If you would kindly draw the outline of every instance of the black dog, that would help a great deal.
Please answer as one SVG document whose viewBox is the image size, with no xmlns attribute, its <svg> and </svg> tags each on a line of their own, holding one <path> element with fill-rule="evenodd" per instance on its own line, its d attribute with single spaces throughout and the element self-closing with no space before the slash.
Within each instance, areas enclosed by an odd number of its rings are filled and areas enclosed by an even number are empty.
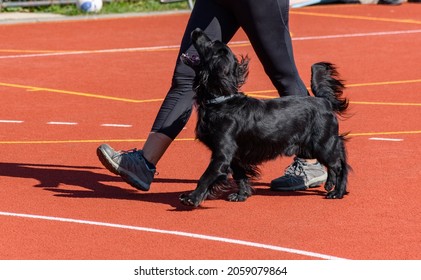
<svg viewBox="0 0 421 280">
<path fill-rule="evenodd" d="M 328 169 L 328 177 L 324 188 L 328 191 L 327 198 L 341 198 L 346 194 L 348 169 L 345 145 L 345 135 L 339 135 L 337 115 L 345 112 L 348 106 L 348 100 L 341 97 L 344 87 L 333 64 L 324 62 L 313 64 L 312 69 L 311 89 L 316 97 L 307 96 L 303 97 L 291 96 L 268 100 L 260 100 L 246 96 L 237 90 L 245 83 L 248 72 L 248 58 L 241 57 L 240 62 L 228 47 L 220 41 L 212 41 L 201 29 L 196 29 L 190 36 L 199 56 L 182 55 L 181 60 L 195 70 L 196 76 L 194 83 L 198 115 L 196 130 L 196 137 L 210 149 L 212 154 L 210 163 L 193 192 L 181 195 L 180 199 L 183 204 L 198 207 L 208 196 L 213 194 L 215 186 L 226 185 L 228 174 L 232 173 L 239 190 L 229 195 L 228 199 L 232 201 L 244 201 L 251 195 L 253 190 L 248 180 L 259 176 L 258 165 L 265 161 L 284 155 L 288 156 L 297 155 L 302 158 L 315 158 Z"/>
</svg>

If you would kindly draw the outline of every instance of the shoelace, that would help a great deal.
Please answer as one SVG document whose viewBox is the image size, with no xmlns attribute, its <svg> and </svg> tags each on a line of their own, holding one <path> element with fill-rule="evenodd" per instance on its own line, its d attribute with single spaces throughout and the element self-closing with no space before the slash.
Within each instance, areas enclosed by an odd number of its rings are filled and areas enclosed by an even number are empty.
<svg viewBox="0 0 421 280">
<path fill-rule="evenodd" d="M 112 157 L 114 158 L 119 156 L 126 155 L 130 157 L 136 156 L 140 158 L 140 155 L 136 153 L 138 153 L 137 147 L 132 149 L 126 150 L 121 150 L 116 152 L 116 154 Z M 155 168 L 154 175 L 159 175 L 159 173 Z M 132 161 L 134 160 L 131 157 Z M 152 171 L 154 170 L 149 169 Z"/>
<path fill-rule="evenodd" d="M 114 154 L 113 158 L 123 155 L 127 155 L 131 156 L 131 155 L 136 153 L 139 151 L 135 148 L 127 150 L 122 150 L 116 151 L 115 156 Z"/>
<path fill-rule="evenodd" d="M 295 159 L 293 163 L 286 169 L 285 174 L 285 175 L 294 176 L 292 177 L 299 176 L 304 176 L 307 180 L 307 175 L 304 171 L 304 163 L 301 161 L 297 159 Z"/>
</svg>

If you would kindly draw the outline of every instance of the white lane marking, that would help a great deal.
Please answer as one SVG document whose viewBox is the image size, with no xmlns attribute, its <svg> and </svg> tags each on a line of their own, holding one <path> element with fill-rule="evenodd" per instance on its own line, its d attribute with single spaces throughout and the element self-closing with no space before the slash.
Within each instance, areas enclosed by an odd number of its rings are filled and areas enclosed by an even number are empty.
<svg viewBox="0 0 421 280">
<path fill-rule="evenodd" d="M 104 123 L 99 125 L 103 127 L 118 128 L 131 128 L 134 126 L 130 124 Z M 377 137 L 370 137 L 372 138 L 368 138 L 368 140 L 377 141 L 388 141 L 401 142 L 405 140 L 401 138 L 397 138 Z M 50 121 L 45 124 L 50 125 L 62 125 L 75 126 L 80 124 L 76 122 L 58 121 Z M 25 122 L 22 120 L 1 120 L 0 118 L 0 123 L 11 124 L 21 124 Z M 186 127 L 182 128 L 186 130 Z"/>
<path fill-rule="evenodd" d="M 112 49 L 92 50 L 74 51 L 54 52 L 42 53 L 28 54 L 6 55 L 0 56 L 0 59 L 25 58 L 39 57 L 60 56 L 77 55 L 94 54 L 113 53 L 132 52 L 149 51 L 172 50 L 178 50 L 179 45 L 169 45 L 165 46 L 154 46 L 148 47 L 126 48 Z M 336 39 L 358 37 L 383 36 L 413 34 L 417 33 L 421 33 L 421 29 L 417 29 L 415 30 L 409 30 L 389 31 L 379 32 L 357 33 L 343 34 L 329 35 L 315 36 L 293 37 L 292 41 L 311 40 Z M 235 41 L 230 43 L 230 45 L 234 45 L 249 44 L 249 41 Z"/>
<path fill-rule="evenodd" d="M 55 121 L 51 121 L 46 123 L 49 125 L 76 125 L 79 123 L 73 122 L 63 122 Z"/>
<path fill-rule="evenodd" d="M 101 124 L 101 126 L 106 127 L 116 127 L 129 128 L 133 126 L 129 124 Z"/>
<path fill-rule="evenodd" d="M 107 123 L 103 123 L 105 124 L 100 124 L 100 126 L 105 127 L 109 127 L 126 128 L 130 128 L 134 126 L 130 124 L 119 124 Z M 80 124 L 76 122 L 60 121 L 50 121 L 45 124 L 50 125 L 70 125 L 68 126 L 74 125 L 78 125 Z M 12 124 L 13 123 L 20 124 L 24 122 L 23 120 L 1 120 L 0 118 L 0 123 Z"/>
<path fill-rule="evenodd" d="M 300 37 L 292 38 L 292 40 L 311 40 L 330 39 L 359 37 L 380 36 L 399 35 L 421 33 L 421 29 L 416 29 L 418 30 L 408 30 L 392 31 L 378 32 L 362 33 L 346 34 L 330 35 L 312 36 Z"/>
<path fill-rule="evenodd" d="M 0 215 L 6 216 L 35 219 L 81 224 L 115 228 L 139 231 L 171 235 L 213 241 L 233 244 L 246 246 L 294 254 L 322 259 L 339 260 L 344 259 L 335 256 L 323 254 L 302 250 L 258 243 L 234 239 L 191 233 L 186 232 L 165 230 L 143 227 L 134 226 L 119 224 L 109 223 L 75 219 L 47 216 L 26 214 L 6 212 L 0 212 Z"/>
<path fill-rule="evenodd" d="M 379 36 L 400 35 L 413 34 L 417 33 L 421 33 L 421 29 L 417 29 L 415 30 L 411 30 L 389 31 L 380 32 L 358 33 L 343 34 L 329 35 L 310 36 L 296 37 L 290 38 L 294 41 L 318 40 L 329 39 L 340 39 L 344 38 L 363 37 Z M 233 45 L 238 45 L 242 44 L 251 43 L 248 41 L 236 41 L 228 44 Z"/>
<path fill-rule="evenodd" d="M 369 140 L 380 141 L 392 141 L 397 142 L 404 141 L 404 139 L 398 138 L 382 138 L 376 137 L 372 137 L 370 138 L 369 139 Z"/>
<path fill-rule="evenodd" d="M 0 123 L 22 123 L 25 121 L 17 120 L 0 120 Z"/>
</svg>

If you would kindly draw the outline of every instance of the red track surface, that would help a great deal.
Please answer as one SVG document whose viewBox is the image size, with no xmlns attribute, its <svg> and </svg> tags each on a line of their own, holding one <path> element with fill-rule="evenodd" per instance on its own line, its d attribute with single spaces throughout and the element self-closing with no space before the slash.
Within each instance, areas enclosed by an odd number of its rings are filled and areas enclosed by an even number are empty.
<svg viewBox="0 0 421 280">
<path fill-rule="evenodd" d="M 308 82 L 312 63 L 324 60 L 334 62 L 348 85 L 346 92 L 351 101 L 351 118 L 341 122 L 341 131 L 351 131 L 352 138 L 348 145 L 350 162 L 354 170 L 349 179 L 349 195 L 342 200 L 325 200 L 323 188 L 293 193 L 274 193 L 267 190 L 270 180 L 281 175 L 291 159 L 281 159 L 264 165 L 262 179 L 256 183 L 256 194 L 245 203 L 232 203 L 222 200 L 206 201 L 201 208 L 192 210 L 181 206 L 177 199 L 180 194 L 192 190 L 208 162 L 209 153 L 201 144 L 194 141 L 194 116 L 158 165 L 159 173 L 150 192 L 140 193 L 103 169 L 96 157 L 95 150 L 99 144 L 106 142 L 119 149 L 141 147 L 169 85 L 178 45 L 189 14 L 6 25 L 0 25 L 0 120 L 13 120 L 22 122 L 10 123 L 0 122 L 0 144 L 2 151 L 0 163 L 0 219 L 2 231 L 0 238 L 0 259 L 316 259 L 334 257 L 353 259 L 421 259 L 420 168 L 421 106 L 421 4 L 405 4 L 400 6 L 340 5 L 318 6 L 291 10 L 291 31 L 293 35 L 296 61 L 304 80 Z M 249 80 L 244 89 L 247 93 L 263 97 L 277 96 L 248 43 L 231 45 L 236 53 L 248 53 L 252 60 Z M 240 31 L 232 42 L 248 40 Z M 125 124 L 131 127 L 108 127 L 101 124 Z M 46 124 L 50 122 L 70 122 L 75 124 Z M 388 138 L 371 141 L 372 137 Z M 67 219 L 74 220 L 55 220 L 51 217 Z M 94 50 L 113 50 L 100 53 Z M 243 240 L 254 243 L 240 244 Z"/>
</svg>

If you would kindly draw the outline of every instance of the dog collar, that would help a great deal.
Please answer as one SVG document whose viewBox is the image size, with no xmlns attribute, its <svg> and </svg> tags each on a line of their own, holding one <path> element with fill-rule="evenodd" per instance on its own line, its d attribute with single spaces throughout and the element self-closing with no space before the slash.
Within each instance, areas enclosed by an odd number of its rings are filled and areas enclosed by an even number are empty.
<svg viewBox="0 0 421 280">
<path fill-rule="evenodd" d="M 204 103 L 207 105 L 212 104 L 218 104 L 230 99 L 236 96 L 234 95 L 231 95 L 227 96 L 220 96 L 213 99 L 208 100 Z"/>
</svg>

